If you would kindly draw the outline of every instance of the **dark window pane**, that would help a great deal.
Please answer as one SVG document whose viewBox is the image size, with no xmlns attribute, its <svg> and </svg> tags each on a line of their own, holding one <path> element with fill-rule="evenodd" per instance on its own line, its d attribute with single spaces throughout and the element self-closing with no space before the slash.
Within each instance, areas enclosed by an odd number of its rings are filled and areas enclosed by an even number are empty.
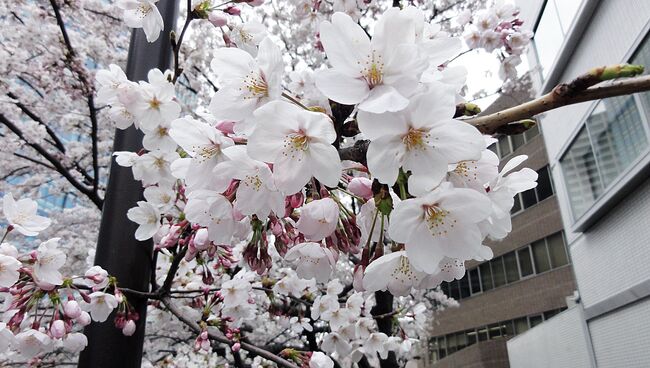
<svg viewBox="0 0 650 368">
<path fill-rule="evenodd" d="M 449 282 L 442 282 L 440 288 L 441 286 L 441 290 L 445 295 L 450 296 Z"/>
<path fill-rule="evenodd" d="M 532 328 L 538 325 L 543 322 L 543 320 L 542 315 L 536 315 L 534 316 L 530 316 L 529 319 L 531 328 Z"/>
<path fill-rule="evenodd" d="M 496 338 L 501 336 L 501 325 L 499 324 L 493 324 L 488 326 L 489 330 L 489 338 L 491 339 Z"/>
<path fill-rule="evenodd" d="M 494 287 L 498 287 L 506 284 L 506 280 L 505 271 L 503 265 L 502 258 L 498 257 L 490 262 L 492 270 L 494 283 Z"/>
<path fill-rule="evenodd" d="M 513 197 L 514 201 L 514 204 L 511 210 L 511 214 L 514 214 L 518 212 L 522 209 L 521 203 L 520 196 L 521 195 L 517 194 Z"/>
<path fill-rule="evenodd" d="M 519 261 L 521 273 L 521 277 L 525 277 L 533 274 L 533 266 L 531 261 L 530 252 L 529 248 L 527 247 L 518 251 Z"/>
<path fill-rule="evenodd" d="M 554 268 L 562 266 L 568 264 L 568 259 L 565 246 L 564 239 L 562 232 L 559 232 L 550 236 L 546 239 L 548 244 L 551 262 L 551 266 Z"/>
<path fill-rule="evenodd" d="M 503 256 L 506 272 L 507 282 L 509 283 L 517 281 L 520 279 L 516 256 L 514 252 L 511 252 Z"/>
<path fill-rule="evenodd" d="M 537 203 L 537 197 L 536 199 L 535 189 L 530 189 L 521 193 L 522 200 L 523 204 L 523 208 L 528 208 Z"/>
<path fill-rule="evenodd" d="M 477 342 L 477 332 L 474 330 L 468 330 L 470 331 L 466 331 L 467 337 L 467 342 L 468 346 L 473 344 Z"/>
<path fill-rule="evenodd" d="M 481 341 L 486 341 L 488 338 L 488 332 L 487 327 L 483 327 L 478 330 L 478 340 Z"/>
<path fill-rule="evenodd" d="M 551 318 L 560 312 L 558 311 L 560 310 L 552 310 L 543 313 L 544 317 L 544 320 L 547 320 Z"/>
<path fill-rule="evenodd" d="M 508 136 L 502 136 L 499 138 L 498 145 L 499 145 L 500 157 L 504 157 L 510 154 L 511 150 L 509 141 Z"/>
<path fill-rule="evenodd" d="M 522 134 L 514 135 L 510 136 L 512 143 L 513 151 L 524 145 L 525 142 L 523 132 Z"/>
<path fill-rule="evenodd" d="M 450 283 L 449 282 L 450 293 L 450 297 L 457 300 L 460 299 L 460 295 L 459 286 L 458 280 L 455 280 Z"/>
<path fill-rule="evenodd" d="M 503 328 L 504 326 L 503 334 L 506 336 L 514 336 L 515 334 L 515 330 L 514 323 L 512 320 L 504 323 Z"/>
<path fill-rule="evenodd" d="M 446 350 L 446 343 L 445 336 L 441 336 L 437 338 L 437 340 L 438 348 Z"/>
<path fill-rule="evenodd" d="M 460 290 L 460 297 L 463 298 L 468 298 L 470 295 L 470 287 L 468 278 L 467 273 L 459 280 Z"/>
<path fill-rule="evenodd" d="M 536 272 L 539 273 L 547 271 L 551 269 L 550 263 L 545 241 L 546 240 L 542 239 L 531 244 L 533 252 L 533 256 L 535 267 Z"/>
<path fill-rule="evenodd" d="M 456 335 L 457 343 L 457 347 L 459 351 L 467 346 L 467 335 L 464 333 L 466 332 L 461 332 Z"/>
<path fill-rule="evenodd" d="M 470 282 L 471 290 L 472 294 L 480 293 L 481 291 L 481 287 L 479 277 L 479 273 L 478 268 L 474 268 L 468 272 L 468 274 L 470 278 Z"/>
<path fill-rule="evenodd" d="M 526 317 L 522 317 L 514 320 L 516 334 L 520 334 L 528 330 L 529 328 L 528 321 Z"/>
<path fill-rule="evenodd" d="M 538 171 L 538 178 L 537 182 L 538 184 L 536 188 L 537 193 L 538 197 L 538 201 L 542 201 L 543 199 L 547 198 L 553 194 L 553 192 L 550 175 L 549 176 L 548 165 Z"/>
<path fill-rule="evenodd" d="M 453 353 L 453 352 L 457 351 L 457 346 L 456 335 L 454 334 L 450 334 L 446 336 L 447 340 L 447 349 L 449 354 Z M 541 315 L 540 318 L 541 320 Z"/>
<path fill-rule="evenodd" d="M 483 291 L 487 291 L 492 289 L 493 287 L 492 275 L 489 262 L 481 265 L 479 267 L 480 272 Z"/>
<path fill-rule="evenodd" d="M 446 349 L 440 349 L 439 351 L 440 359 L 441 359 L 447 356 L 446 351 Z"/>
<path fill-rule="evenodd" d="M 498 156 L 497 144 L 495 143 L 494 143 L 488 147 L 488 149 L 495 153 Z"/>
</svg>

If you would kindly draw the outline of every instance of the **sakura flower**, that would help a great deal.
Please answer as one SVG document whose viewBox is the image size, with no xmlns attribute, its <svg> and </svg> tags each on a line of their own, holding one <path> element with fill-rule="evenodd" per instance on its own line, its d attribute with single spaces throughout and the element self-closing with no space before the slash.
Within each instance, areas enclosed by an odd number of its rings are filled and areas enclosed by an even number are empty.
<svg viewBox="0 0 650 368">
<path fill-rule="evenodd" d="M 127 336 L 131 336 L 135 333 L 136 329 L 136 325 L 134 321 L 132 320 L 128 320 L 122 329 L 122 331 L 123 335 Z"/>
<path fill-rule="evenodd" d="M 160 212 L 164 213 L 170 209 L 174 204 L 176 197 L 175 191 L 170 188 L 162 186 L 151 186 L 146 188 L 145 187 L 143 194 L 147 202 L 159 208 Z"/>
<path fill-rule="evenodd" d="M 131 83 L 127 78 L 123 70 L 117 64 L 110 64 L 108 70 L 104 69 L 97 71 L 95 78 L 100 87 L 98 88 L 96 101 L 99 103 L 113 104 L 118 103 L 118 94 L 119 90 L 130 83 Z"/>
<path fill-rule="evenodd" d="M 49 350 L 51 346 L 52 342 L 49 336 L 35 329 L 29 329 L 19 333 L 15 337 L 15 347 L 25 358 L 32 358 L 41 353 Z"/>
<path fill-rule="evenodd" d="M 375 332 L 370 335 L 366 340 L 363 345 L 363 351 L 369 355 L 377 353 L 382 359 L 386 359 L 388 353 L 388 349 L 386 348 L 386 344 L 388 337 L 385 333 Z"/>
<path fill-rule="evenodd" d="M 309 368 L 332 368 L 334 367 L 334 363 L 331 358 L 328 357 L 328 356 L 321 352 L 315 351 L 317 352 L 313 352 L 310 358 L 309 363 Z"/>
<path fill-rule="evenodd" d="M 185 207 L 185 213 L 188 220 L 194 223 L 208 228 L 209 239 L 218 244 L 229 244 L 235 230 L 235 222 L 232 205 L 226 198 L 219 194 L 211 191 L 200 190 L 192 192 Z"/>
<path fill-rule="evenodd" d="M 221 294 L 223 298 L 225 305 L 229 307 L 239 305 L 246 304 L 250 294 L 252 287 L 250 283 L 242 279 L 233 279 L 223 283 L 221 289 Z"/>
<path fill-rule="evenodd" d="M 297 260 L 298 264 L 296 271 L 299 277 L 306 279 L 315 278 L 317 282 L 324 282 L 328 280 L 332 272 L 336 261 L 331 250 L 323 247 L 318 243 L 309 242 L 296 245 L 289 250 L 285 256 L 285 260 L 290 261 Z"/>
<path fill-rule="evenodd" d="M 180 113 L 181 109 L 180 105 L 175 101 L 175 95 L 174 86 L 160 70 L 156 69 L 151 69 L 148 74 L 149 83 L 141 82 L 137 90 L 137 96 L 133 97 L 131 102 L 126 104 L 129 109 L 136 117 L 140 123 L 140 127 L 147 131 L 152 131 L 156 128 L 160 121 L 171 121 L 177 118 Z"/>
<path fill-rule="evenodd" d="M 186 117 L 174 120 L 171 124 L 170 135 L 183 149 L 191 157 L 182 159 L 189 162 L 186 175 L 183 176 L 189 188 L 193 189 L 207 189 L 214 181 L 213 170 L 217 164 L 228 159 L 223 153 L 223 149 L 235 145 L 231 138 L 226 137 L 216 128 L 188 116 Z M 228 181 L 218 188 L 212 188 L 219 192 L 225 190 L 230 181 Z"/>
<path fill-rule="evenodd" d="M 392 294 L 396 296 L 404 296 L 409 294 L 412 288 L 419 288 L 421 281 L 427 277 L 426 273 L 419 271 L 413 267 L 411 265 L 405 251 L 398 251 L 381 257 L 369 264 L 365 271 L 363 284 L 366 291 L 374 292 L 380 290 L 387 290 Z"/>
<path fill-rule="evenodd" d="M 273 164 L 273 178 L 278 189 L 288 195 L 298 192 L 313 176 L 326 186 L 334 187 L 338 184 L 341 174 L 341 163 L 337 150 L 330 144 L 336 140 L 336 134 L 332 122 L 325 114 L 307 111 L 293 104 L 280 101 L 273 101 L 255 111 L 255 116 L 257 123 L 255 130 L 248 140 L 248 153 L 252 158 Z"/>
<path fill-rule="evenodd" d="M 499 160 L 495 153 L 490 150 L 484 149 L 479 160 L 469 160 L 461 161 L 450 166 L 447 176 L 448 180 L 457 187 L 465 187 L 474 189 L 480 192 L 485 190 L 484 186 L 498 175 L 498 170 Z"/>
<path fill-rule="evenodd" d="M 300 213 L 300 217 L 296 225 L 298 230 L 305 235 L 307 240 L 315 241 L 319 241 L 331 235 L 336 229 L 339 218 L 339 208 L 337 203 L 331 198 L 324 198 L 317 200 L 313 200 L 302 207 Z"/>
<path fill-rule="evenodd" d="M 233 25 L 229 34 L 230 41 L 236 45 L 238 49 L 242 50 L 253 56 L 257 55 L 259 53 L 258 48 L 258 44 L 261 48 L 261 42 L 268 37 L 267 36 L 266 27 L 262 24 L 256 21 L 250 21 L 240 25 Z M 214 71 L 219 72 L 219 69 Z"/>
<path fill-rule="evenodd" d="M 538 175 L 535 171 L 529 168 L 524 168 L 516 172 L 510 172 L 513 170 L 527 159 L 527 155 L 521 155 L 513 158 L 505 164 L 498 176 L 491 181 L 488 185 L 489 190 L 487 196 L 491 202 L 491 212 L 488 218 L 480 224 L 483 233 L 493 239 L 502 239 L 511 231 L 512 227 L 510 211 L 514 203 L 514 195 L 537 186 L 536 182 Z"/>
<path fill-rule="evenodd" d="M 84 275 L 87 286 L 92 288 L 95 291 L 103 289 L 108 285 L 109 281 L 108 272 L 100 266 L 96 265 L 90 268 L 86 271 Z"/>
<path fill-rule="evenodd" d="M 241 304 L 237 305 L 226 307 L 222 310 L 222 315 L 226 317 L 230 317 L 233 321 L 232 326 L 236 328 L 240 327 L 245 320 L 249 320 L 255 318 L 255 309 L 252 305 L 248 304 Z"/>
<path fill-rule="evenodd" d="M 7 193 L 3 198 L 3 212 L 9 224 L 19 232 L 26 236 L 36 236 L 41 231 L 47 228 L 51 223 L 50 219 L 37 215 L 38 203 L 30 199 L 26 198 L 15 201 L 11 193 Z"/>
<path fill-rule="evenodd" d="M 372 187 L 372 182 L 370 179 L 363 177 L 355 177 L 349 181 L 347 189 L 353 194 L 366 200 L 369 200 L 373 195 L 371 185 Z"/>
<path fill-rule="evenodd" d="M 330 312 L 339 308 L 338 297 L 337 295 L 331 295 L 327 295 L 319 296 L 314 300 L 311 310 L 311 318 L 314 320 L 318 319 L 321 315 L 325 314 L 326 315 Z"/>
<path fill-rule="evenodd" d="M 12 287 L 18 280 L 20 275 L 19 270 L 23 264 L 13 257 L 5 255 L 0 255 L 0 287 Z"/>
<path fill-rule="evenodd" d="M 271 211 L 281 216 L 285 213 L 285 197 L 276 187 L 272 177 L 272 173 L 268 165 L 263 162 L 255 160 L 249 157 L 245 146 L 240 145 L 227 148 L 224 152 L 230 160 L 218 164 L 214 170 L 214 174 L 218 173 L 221 178 L 225 178 L 229 184 L 231 178 L 239 181 L 239 185 L 237 191 L 237 199 L 233 207 L 244 215 L 255 215 L 262 220 L 267 218 Z"/>
<path fill-rule="evenodd" d="M 117 4 L 117 6 L 124 10 L 124 21 L 126 25 L 132 28 L 142 28 L 144 31 L 148 42 L 155 42 L 158 38 L 164 26 L 162 17 L 155 4 L 159 0 L 120 0 Z"/>
<path fill-rule="evenodd" d="M 6 323 L 0 322 L 0 351 L 6 351 L 9 347 L 15 343 L 15 337 L 11 330 L 7 327 Z"/>
<path fill-rule="evenodd" d="M 94 321 L 100 322 L 104 322 L 108 317 L 113 310 L 117 307 L 119 303 L 117 299 L 113 295 L 102 292 L 94 292 L 89 295 L 91 300 L 89 306 L 90 315 Z"/>
<path fill-rule="evenodd" d="M 177 147 L 177 143 L 172 138 L 169 134 L 169 130 L 172 122 L 166 120 L 162 120 L 150 130 L 144 130 L 143 128 L 144 135 L 142 143 L 144 148 L 150 151 L 156 150 L 167 151 L 175 151 Z"/>
<path fill-rule="evenodd" d="M 404 200 L 396 205 L 391 214 L 391 219 L 388 231 L 392 239 L 405 244 L 406 253 L 411 264 L 421 271 L 432 274 L 437 272 L 438 263 L 446 256 L 463 260 L 471 259 L 475 255 L 481 251 L 481 242 L 483 238 L 477 224 L 487 218 L 490 212 L 490 201 L 485 195 L 471 189 L 454 188 L 448 183 L 443 183 L 439 187 L 423 197 Z"/>
<path fill-rule="evenodd" d="M 407 97 L 417 85 L 420 75 L 428 65 L 427 60 L 421 57 L 415 44 L 415 23 L 413 18 L 393 7 L 385 12 L 376 25 L 372 40 L 351 17 L 343 13 L 335 13 L 332 17 L 331 23 L 326 21 L 320 24 L 320 39 L 329 61 L 333 68 L 317 72 L 315 79 L 317 87 L 329 98 L 342 104 L 358 104 L 360 110 L 376 113 L 401 110 L 409 104 Z"/>
<path fill-rule="evenodd" d="M 136 239 L 142 241 L 150 238 L 154 236 L 160 227 L 160 214 L 157 208 L 145 201 L 137 201 L 138 207 L 134 207 L 128 210 L 127 217 L 132 221 L 138 224 L 139 226 L 135 233 Z"/>
<path fill-rule="evenodd" d="M 354 317 L 350 310 L 347 308 L 339 308 L 325 312 L 321 315 L 321 319 L 328 321 L 331 330 L 336 332 L 342 328 L 351 324 L 351 321 Z"/>
<path fill-rule="evenodd" d="M 52 337 L 58 339 L 62 338 L 65 334 L 66 332 L 65 323 L 63 320 L 59 319 L 53 322 L 49 330 Z"/>
<path fill-rule="evenodd" d="M 64 312 L 66 317 L 73 319 L 75 319 L 81 315 L 82 311 L 80 306 L 78 302 L 74 300 L 69 300 L 64 303 Z"/>
<path fill-rule="evenodd" d="M 61 285 L 63 282 L 62 276 L 59 270 L 65 263 L 66 259 L 66 254 L 57 248 L 58 244 L 59 238 L 54 238 L 42 243 L 41 243 L 36 252 L 36 261 L 33 266 L 34 277 L 37 281 L 53 285 Z"/>
<path fill-rule="evenodd" d="M 281 85 L 283 66 L 282 57 L 279 47 L 272 42 L 269 38 L 265 38 L 260 44 L 259 51 L 255 60 L 249 53 L 236 48 L 221 48 L 215 51 L 211 66 L 213 70 L 218 76 L 218 81 L 221 87 L 213 96 L 210 105 L 210 110 L 217 120 L 241 121 L 250 118 L 255 110 L 266 103 L 280 98 L 282 92 Z M 244 131 L 248 135 L 251 131 Z"/>
<path fill-rule="evenodd" d="M 390 185 L 394 184 L 398 176 L 399 168 L 403 167 L 404 171 L 410 171 L 415 175 L 426 177 L 432 183 L 438 183 L 447 174 L 447 164 L 469 159 L 478 159 L 484 147 L 484 140 L 476 128 L 468 124 L 451 119 L 454 112 L 454 94 L 439 84 L 413 97 L 407 108 L 397 113 L 374 114 L 360 110 L 357 121 L 361 130 L 371 142 L 367 152 L 369 170 L 380 182 Z"/>
<path fill-rule="evenodd" d="M 351 352 L 352 348 L 349 342 L 338 333 L 334 332 L 325 335 L 322 342 L 321 349 L 326 352 L 331 354 L 336 353 L 340 356 L 345 356 Z"/>
<path fill-rule="evenodd" d="M 63 346 L 65 350 L 72 352 L 79 352 L 83 350 L 87 346 L 88 342 L 87 337 L 82 333 L 74 332 L 76 333 L 69 333 L 63 341 Z"/>
<path fill-rule="evenodd" d="M 132 167 L 133 175 L 136 180 L 141 180 L 143 185 L 149 185 L 158 184 L 171 186 L 175 180 L 172 174 L 171 165 L 173 162 L 179 158 L 178 153 L 174 152 L 156 150 L 137 157 Z"/>
</svg>

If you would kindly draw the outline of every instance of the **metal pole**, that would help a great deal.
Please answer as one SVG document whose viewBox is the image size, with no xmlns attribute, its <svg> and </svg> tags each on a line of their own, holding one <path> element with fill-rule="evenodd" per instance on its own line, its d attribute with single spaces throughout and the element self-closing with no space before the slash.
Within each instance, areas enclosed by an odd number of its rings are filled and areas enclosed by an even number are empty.
<svg viewBox="0 0 650 368">
<path fill-rule="evenodd" d="M 120 286 L 137 290 L 147 291 L 151 275 L 152 241 L 138 242 L 133 236 L 138 225 L 127 219 L 126 214 L 129 208 L 136 206 L 136 202 L 142 199 L 142 187 L 140 182 L 134 180 L 130 168 L 124 168 L 114 163 L 111 167 L 103 209 L 95 260 L 95 264 L 100 265 L 112 275 L 116 277 Z M 130 297 L 129 300 L 140 316 L 135 335 L 128 337 L 124 336 L 121 331 L 114 326 L 112 315 L 105 323 L 92 323 L 84 331 L 88 339 L 88 346 L 80 355 L 78 368 L 140 368 L 142 356 L 147 304 L 147 299 Z M 126 76 L 133 81 L 146 80 L 148 71 L 153 68 L 168 69 L 171 63 L 172 51 L 169 35 L 174 28 L 178 14 L 178 0 L 160 0 L 157 5 L 163 18 L 165 27 L 156 43 L 147 43 L 143 30 L 137 29 L 132 32 L 127 63 Z M 113 150 L 137 152 L 142 148 L 142 133 L 133 127 L 125 130 L 116 130 Z"/>
</svg>

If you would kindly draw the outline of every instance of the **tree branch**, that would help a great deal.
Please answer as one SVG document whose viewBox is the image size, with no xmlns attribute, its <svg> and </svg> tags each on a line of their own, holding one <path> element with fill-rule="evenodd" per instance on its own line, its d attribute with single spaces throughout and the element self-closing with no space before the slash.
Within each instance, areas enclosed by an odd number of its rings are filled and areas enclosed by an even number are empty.
<svg viewBox="0 0 650 368">
<path fill-rule="evenodd" d="M 272 361 L 282 367 L 293 368 L 299 368 L 298 366 L 268 351 L 246 342 L 240 342 L 241 348 L 253 354 L 260 356 L 265 359 Z M 185 316 L 173 302 L 169 296 L 162 296 L 161 301 L 170 312 L 193 331 L 198 334 L 202 332 L 201 327 L 194 321 Z M 232 346 L 233 342 L 224 337 L 209 333 L 210 339 L 214 341 Z"/>
<path fill-rule="evenodd" d="M 574 91 L 566 92 L 573 82 L 559 85 L 547 94 L 526 103 L 485 116 L 480 116 L 462 120 L 477 127 L 483 134 L 492 134 L 500 127 L 504 125 L 526 119 L 529 119 L 538 114 L 565 106 L 605 98 L 631 94 L 650 90 L 650 75 L 644 75 L 615 81 L 606 85 L 598 86 L 587 88 L 581 91 Z"/>
</svg>

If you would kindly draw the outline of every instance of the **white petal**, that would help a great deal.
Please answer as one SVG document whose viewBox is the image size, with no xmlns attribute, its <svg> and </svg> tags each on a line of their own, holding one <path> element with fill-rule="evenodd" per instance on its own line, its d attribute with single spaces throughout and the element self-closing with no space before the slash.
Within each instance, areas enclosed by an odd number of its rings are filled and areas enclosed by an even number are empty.
<svg viewBox="0 0 650 368">
<path fill-rule="evenodd" d="M 358 109 L 375 113 L 382 113 L 388 111 L 394 112 L 402 110 L 408 106 L 409 100 L 400 94 L 394 87 L 387 85 L 380 85 L 373 88 L 367 98 L 358 105 Z"/>
</svg>

